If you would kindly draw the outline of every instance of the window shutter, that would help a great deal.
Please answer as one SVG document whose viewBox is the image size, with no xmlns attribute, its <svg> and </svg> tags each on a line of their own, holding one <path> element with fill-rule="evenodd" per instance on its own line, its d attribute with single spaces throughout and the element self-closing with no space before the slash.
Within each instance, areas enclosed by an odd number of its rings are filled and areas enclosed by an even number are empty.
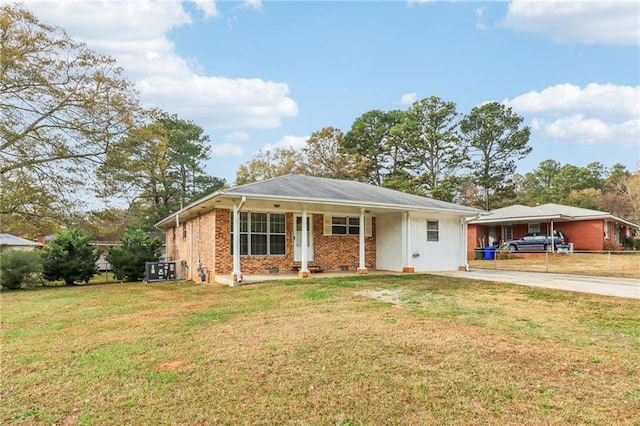
<svg viewBox="0 0 640 426">
<path fill-rule="evenodd" d="M 370 216 L 365 216 L 365 236 L 367 237 L 371 237 L 372 235 L 372 217 Z"/>
<path fill-rule="evenodd" d="M 332 235 L 332 216 L 327 214 L 324 214 L 323 219 L 323 235 Z"/>
</svg>

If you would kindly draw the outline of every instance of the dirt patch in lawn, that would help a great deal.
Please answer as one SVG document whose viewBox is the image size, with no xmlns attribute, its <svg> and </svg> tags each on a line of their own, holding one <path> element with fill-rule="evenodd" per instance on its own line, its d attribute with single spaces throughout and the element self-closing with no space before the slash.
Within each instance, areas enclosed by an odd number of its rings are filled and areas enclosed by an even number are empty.
<svg viewBox="0 0 640 426">
<path fill-rule="evenodd" d="M 402 290 L 392 290 L 387 289 L 383 290 L 365 290 L 357 292 L 355 294 L 377 300 L 385 302 L 390 303 L 396 306 L 400 306 L 402 302 L 401 298 L 406 292 Z"/>
</svg>

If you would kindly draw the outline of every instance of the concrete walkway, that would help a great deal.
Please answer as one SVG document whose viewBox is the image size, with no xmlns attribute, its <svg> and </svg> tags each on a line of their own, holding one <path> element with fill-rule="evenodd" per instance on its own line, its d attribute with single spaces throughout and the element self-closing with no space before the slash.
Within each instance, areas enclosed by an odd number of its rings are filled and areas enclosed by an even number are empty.
<svg viewBox="0 0 640 426">
<path fill-rule="evenodd" d="M 508 271 L 479 269 L 473 269 L 469 271 L 434 272 L 433 274 L 447 276 L 492 281 L 509 283 L 528 286 L 556 289 L 619 297 L 640 299 L 640 279 L 606 277 L 573 275 L 565 274 Z"/>
</svg>

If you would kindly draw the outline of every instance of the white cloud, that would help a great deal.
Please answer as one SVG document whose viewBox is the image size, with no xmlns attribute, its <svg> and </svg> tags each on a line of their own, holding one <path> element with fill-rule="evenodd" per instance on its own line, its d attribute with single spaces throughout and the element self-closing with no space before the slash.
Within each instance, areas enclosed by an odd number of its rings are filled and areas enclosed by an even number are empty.
<svg viewBox="0 0 640 426">
<path fill-rule="evenodd" d="M 622 86 L 611 84 L 590 83 L 583 88 L 572 84 L 560 84 L 546 88 L 540 92 L 532 91 L 510 100 L 502 101 L 519 113 L 565 114 L 578 111 L 593 115 L 611 118 L 619 118 L 623 119 L 636 118 L 640 116 L 640 86 Z"/>
<path fill-rule="evenodd" d="M 219 16 L 219 12 L 216 6 L 215 1 L 211 0 L 191 0 L 204 14 L 205 18 L 211 17 L 215 17 Z"/>
<path fill-rule="evenodd" d="M 302 149 L 305 145 L 310 136 L 300 136 L 286 135 L 279 141 L 274 144 L 268 144 L 263 147 L 260 151 L 273 151 L 278 148 L 293 148 L 297 150 Z"/>
<path fill-rule="evenodd" d="M 236 132 L 231 133 L 224 136 L 224 140 L 228 142 L 242 142 L 246 141 L 250 139 L 249 135 L 245 132 L 236 131 Z"/>
<path fill-rule="evenodd" d="M 210 153 L 213 158 L 217 158 L 221 157 L 230 156 L 241 157 L 244 153 L 244 149 L 241 145 L 230 143 L 223 143 L 221 144 L 212 144 L 210 147 Z"/>
<path fill-rule="evenodd" d="M 510 4 L 503 25 L 514 30 L 536 33 L 553 39 L 559 42 L 577 42 L 589 44 L 628 45 L 640 45 L 640 27 L 638 21 L 640 14 L 640 2 L 634 1 L 567 1 L 513 0 Z"/>
<path fill-rule="evenodd" d="M 100 1 L 29 2 L 28 7 L 40 20 L 64 28 L 73 38 L 86 42 L 89 47 L 98 52 L 114 56 L 130 78 L 135 81 L 143 102 L 147 106 L 159 107 L 170 113 L 192 120 L 208 129 L 251 128 L 273 128 L 279 126 L 283 118 L 298 115 L 297 103 L 289 96 L 289 89 L 286 83 L 267 81 L 257 78 L 252 79 L 205 75 L 197 58 L 183 58 L 176 52 L 174 43 L 166 35 L 174 28 L 191 24 L 193 18 L 181 2 L 156 0 L 144 0 L 128 1 L 108 0 Z M 193 3 L 205 18 L 219 16 L 215 2 L 208 0 L 198 0 Z M 249 1 L 254 10 L 261 4 L 257 1 Z"/>
<path fill-rule="evenodd" d="M 411 92 L 409 93 L 403 94 L 401 98 L 400 103 L 404 105 L 411 105 L 418 100 L 418 97 L 416 92 Z"/>
<path fill-rule="evenodd" d="M 503 100 L 504 104 L 512 108 L 517 113 L 531 118 L 531 129 L 551 139 L 569 141 L 579 144 L 616 145 L 625 146 L 638 146 L 640 139 L 640 86 L 634 87 L 592 83 L 583 88 L 570 84 L 561 84 L 547 88 L 539 92 L 532 91 L 510 100 Z"/>
<path fill-rule="evenodd" d="M 263 4 L 262 0 L 246 0 L 243 2 L 243 6 L 249 9 L 258 10 L 262 10 L 263 6 Z"/>
<path fill-rule="evenodd" d="M 572 141 L 579 144 L 596 145 L 616 145 L 637 146 L 640 139 L 640 120 L 631 120 L 620 123 L 608 123 L 596 118 L 588 118 L 580 114 L 563 118 L 547 123 L 542 120 L 537 120 L 536 126 L 541 130 L 546 137 L 558 140 L 563 140 Z"/>
<path fill-rule="evenodd" d="M 476 8 L 475 11 L 474 10 L 477 19 L 476 24 L 476 29 L 484 31 L 488 29 L 488 26 L 482 22 L 483 17 L 484 15 L 487 10 L 487 8 L 483 6 L 483 7 Z"/>
</svg>

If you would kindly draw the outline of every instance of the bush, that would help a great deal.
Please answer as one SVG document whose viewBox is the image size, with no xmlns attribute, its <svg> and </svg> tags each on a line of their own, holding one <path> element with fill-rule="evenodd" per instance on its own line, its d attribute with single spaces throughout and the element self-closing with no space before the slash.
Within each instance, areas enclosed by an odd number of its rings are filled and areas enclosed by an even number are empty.
<svg viewBox="0 0 640 426">
<path fill-rule="evenodd" d="M 606 240 L 603 244 L 603 250 L 606 251 L 618 251 L 622 250 L 622 246 L 610 240 Z"/>
<path fill-rule="evenodd" d="M 131 228 L 126 231 L 124 236 L 120 239 L 121 245 L 112 248 L 106 258 L 111 264 L 115 278 L 119 280 L 136 281 L 142 279 L 145 275 L 145 266 L 146 262 L 157 262 L 161 255 L 161 248 L 163 243 L 158 237 L 151 239 L 140 229 L 135 229 Z"/>
<path fill-rule="evenodd" d="M 20 288 L 24 285 L 28 287 L 37 281 L 34 276 L 42 271 L 42 266 L 39 251 L 9 250 L 4 252 L 0 256 L 0 283 L 3 288 L 14 289 Z"/>
<path fill-rule="evenodd" d="M 100 255 L 100 250 L 89 244 L 91 236 L 76 229 L 59 232 L 54 240 L 47 243 L 43 250 L 42 260 L 43 268 L 43 274 L 46 279 L 52 281 L 63 279 L 66 285 L 73 285 L 75 281 L 87 283 L 97 273 L 96 268 L 96 262 Z"/>
</svg>

